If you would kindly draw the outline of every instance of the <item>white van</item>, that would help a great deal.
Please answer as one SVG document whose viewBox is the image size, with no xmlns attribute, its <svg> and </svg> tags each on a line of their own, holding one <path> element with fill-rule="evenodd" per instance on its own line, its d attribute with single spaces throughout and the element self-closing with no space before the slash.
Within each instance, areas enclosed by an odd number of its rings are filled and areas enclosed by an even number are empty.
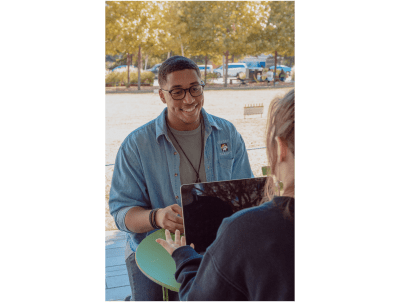
<svg viewBox="0 0 400 302">
<path fill-rule="evenodd" d="M 246 73 L 247 66 L 246 63 L 228 63 L 228 76 L 235 77 L 240 73 L 242 72 Z M 214 73 L 216 73 L 218 77 L 222 77 L 222 76 L 224 73 L 222 69 L 222 67 L 226 68 L 226 65 L 214 69 Z"/>
<path fill-rule="evenodd" d="M 207 73 L 212 73 L 213 69 L 212 70 L 212 65 L 207 65 Z M 205 71 L 205 65 L 198 65 L 200 72 Z"/>
</svg>

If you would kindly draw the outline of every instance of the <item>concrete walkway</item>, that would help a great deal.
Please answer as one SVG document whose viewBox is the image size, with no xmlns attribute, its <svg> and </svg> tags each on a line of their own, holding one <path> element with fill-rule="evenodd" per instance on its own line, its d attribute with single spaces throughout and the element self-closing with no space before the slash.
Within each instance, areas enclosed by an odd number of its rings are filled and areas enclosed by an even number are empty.
<svg viewBox="0 0 400 302">
<path fill-rule="evenodd" d="M 116 230 L 117 231 L 106 231 L 105 246 L 106 257 L 105 266 L 105 279 L 106 301 L 123 301 L 125 297 L 131 294 L 131 289 L 129 283 L 125 261 L 124 254 L 126 242 L 126 237 L 124 232 Z"/>
</svg>

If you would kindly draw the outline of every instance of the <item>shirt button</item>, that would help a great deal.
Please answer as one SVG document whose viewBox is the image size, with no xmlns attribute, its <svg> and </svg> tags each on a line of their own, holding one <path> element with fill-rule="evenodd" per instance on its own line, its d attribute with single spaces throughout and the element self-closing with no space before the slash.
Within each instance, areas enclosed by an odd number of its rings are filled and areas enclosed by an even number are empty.
<svg viewBox="0 0 400 302">
<path fill-rule="evenodd" d="M 177 155 L 177 152 L 174 152 L 174 155 Z"/>
<path fill-rule="evenodd" d="M 180 197 L 177 196 L 174 198 L 178 199 Z"/>
<path fill-rule="evenodd" d="M 175 177 L 178 176 L 177 172 L 176 174 L 175 172 Z"/>
</svg>

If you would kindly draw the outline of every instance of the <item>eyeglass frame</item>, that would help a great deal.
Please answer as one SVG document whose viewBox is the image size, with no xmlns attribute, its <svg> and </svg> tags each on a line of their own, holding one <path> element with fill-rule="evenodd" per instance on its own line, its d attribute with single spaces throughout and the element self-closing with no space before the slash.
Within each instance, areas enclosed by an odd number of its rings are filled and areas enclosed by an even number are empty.
<svg viewBox="0 0 400 302">
<path fill-rule="evenodd" d="M 189 94 L 193 97 L 197 97 L 203 95 L 204 90 L 203 90 L 201 94 L 197 96 L 193 96 L 190 91 L 191 88 L 197 85 L 194 85 L 186 89 L 180 88 L 175 88 L 168 91 L 161 88 L 159 89 L 168 92 L 169 92 L 170 96 L 175 100 L 183 100 L 186 96 L 186 91 L 189 91 Z M 184 96 L 180 99 L 176 99 L 172 96 L 171 91 L 175 90 L 179 89 L 180 89 L 184 91 Z M 205 85 L 206 85 L 202 80 L 200 85 L 199 83 L 198 85 L 203 87 L 201 88 L 204 89 Z"/>
</svg>

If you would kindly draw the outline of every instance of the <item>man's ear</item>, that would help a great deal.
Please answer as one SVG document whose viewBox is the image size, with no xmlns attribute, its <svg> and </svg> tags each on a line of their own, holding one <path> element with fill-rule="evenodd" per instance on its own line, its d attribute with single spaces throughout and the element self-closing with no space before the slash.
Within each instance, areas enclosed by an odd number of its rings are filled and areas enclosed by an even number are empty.
<svg viewBox="0 0 400 302">
<path fill-rule="evenodd" d="M 163 103 L 166 104 L 166 102 L 163 91 L 160 89 L 159 90 L 159 95 Z"/>
<path fill-rule="evenodd" d="M 287 146 L 286 142 L 283 138 L 279 137 L 274 138 L 276 139 L 278 146 L 278 162 L 282 162 L 285 161 L 287 154 Z"/>
</svg>

